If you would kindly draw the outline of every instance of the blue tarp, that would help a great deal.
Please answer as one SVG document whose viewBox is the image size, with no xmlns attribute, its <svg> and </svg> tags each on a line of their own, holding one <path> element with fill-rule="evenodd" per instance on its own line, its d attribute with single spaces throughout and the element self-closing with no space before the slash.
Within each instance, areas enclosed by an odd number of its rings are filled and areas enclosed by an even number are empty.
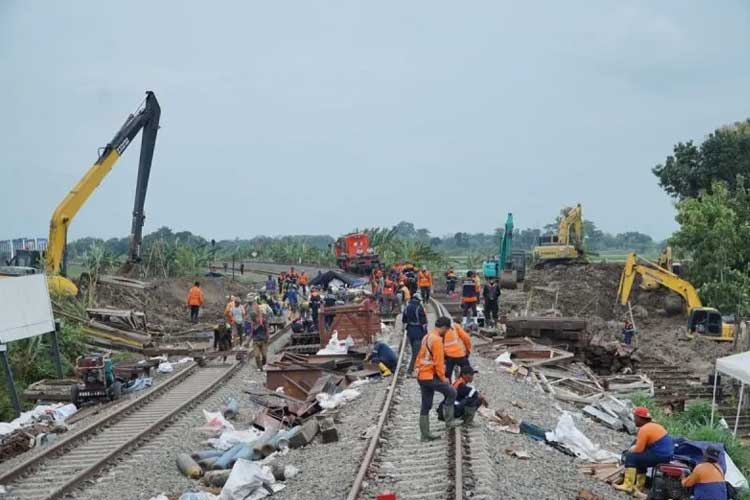
<svg viewBox="0 0 750 500">
<path fill-rule="evenodd" d="M 722 443 L 699 441 L 692 441 L 684 438 L 678 437 L 674 438 L 675 448 L 675 455 L 681 455 L 689 457 L 694 460 L 696 464 L 704 462 L 703 455 L 704 451 L 710 446 L 714 446 L 718 448 L 722 451 L 719 463 L 723 471 L 726 473 L 727 468 L 726 463 L 726 453 Z"/>
</svg>

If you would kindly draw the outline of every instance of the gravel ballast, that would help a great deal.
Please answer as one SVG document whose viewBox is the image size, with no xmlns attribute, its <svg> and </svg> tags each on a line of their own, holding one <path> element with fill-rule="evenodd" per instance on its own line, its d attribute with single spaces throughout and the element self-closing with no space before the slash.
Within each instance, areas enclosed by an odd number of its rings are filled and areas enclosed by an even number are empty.
<svg viewBox="0 0 750 500">
<path fill-rule="evenodd" d="M 607 498 L 630 498 L 606 484 L 577 472 L 575 459 L 547 445 L 533 441 L 525 435 L 494 431 L 486 429 L 485 433 L 489 453 L 495 464 L 496 470 L 498 498 L 513 499 L 573 499 L 581 489 L 588 489 Z M 489 401 L 490 408 L 502 410 L 519 421 L 523 420 L 537 425 L 549 431 L 554 429 L 563 410 L 570 411 L 574 416 L 576 427 L 591 440 L 605 449 L 618 454 L 630 445 L 633 438 L 625 433 L 614 431 L 583 417 L 575 407 L 556 400 L 541 392 L 529 381 L 509 374 L 492 360 L 474 354 L 470 360 L 475 369 L 481 372 L 475 376 L 474 385 Z M 530 458 L 526 460 L 510 457 L 504 451 L 510 448 L 522 449 L 530 453 Z M 478 415 L 474 424 L 486 427 L 487 421 Z M 522 409 L 512 405 L 514 401 L 522 405 Z"/>
</svg>

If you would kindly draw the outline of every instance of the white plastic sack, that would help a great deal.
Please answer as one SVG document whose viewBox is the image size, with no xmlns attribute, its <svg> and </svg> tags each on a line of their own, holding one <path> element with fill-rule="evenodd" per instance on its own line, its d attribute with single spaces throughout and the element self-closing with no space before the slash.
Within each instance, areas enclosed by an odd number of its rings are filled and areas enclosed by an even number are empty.
<svg viewBox="0 0 750 500">
<path fill-rule="evenodd" d="M 170 373 L 174 371 L 174 367 L 171 363 L 167 361 L 162 361 L 158 366 L 157 370 L 161 373 Z"/>
<path fill-rule="evenodd" d="M 54 416 L 55 420 L 59 421 L 63 421 L 77 412 L 77 408 L 74 403 L 70 403 L 59 407 L 54 411 Z"/>
<path fill-rule="evenodd" d="M 364 379 L 359 379 L 351 383 L 349 386 L 350 389 L 354 389 L 363 385 L 365 385 L 371 383 L 372 379 L 368 378 L 362 378 Z"/>
<path fill-rule="evenodd" d="M 207 440 L 208 444 L 214 448 L 220 450 L 225 451 L 240 443 L 249 443 L 259 438 L 262 433 L 254 427 L 246 430 L 231 430 L 225 431 L 217 438 L 212 438 Z"/>
<path fill-rule="evenodd" d="M 338 336 L 338 332 L 334 330 L 331 338 L 325 348 L 319 350 L 316 354 L 319 355 L 332 355 L 347 354 L 349 345 L 353 345 L 353 341 L 349 338 L 345 341 L 339 341 Z"/>
<path fill-rule="evenodd" d="M 211 493 L 203 491 L 198 492 L 194 492 L 186 492 L 181 495 L 178 500 L 215 500 L 219 498 L 219 497 Z M 168 498 L 163 496 L 164 500 L 168 500 Z"/>
<path fill-rule="evenodd" d="M 219 500 L 254 500 L 262 498 L 270 494 L 263 485 L 271 487 L 274 492 L 282 490 L 284 486 L 275 484 L 275 480 L 270 468 L 260 466 L 256 463 L 243 459 L 238 459 L 234 465 L 218 499 Z"/>
<path fill-rule="evenodd" d="M 209 412 L 203 409 L 203 413 L 206 420 L 206 425 L 201 429 L 205 430 L 216 431 L 217 433 L 226 430 L 230 431 L 234 431 L 235 429 L 232 423 L 225 419 L 221 413 L 222 412 Z"/>
<path fill-rule="evenodd" d="M 167 496 L 163 493 L 156 496 L 150 498 L 149 500 L 169 500 Z"/>
<path fill-rule="evenodd" d="M 191 357 L 184 357 L 179 360 L 175 362 L 175 364 L 179 364 L 188 363 L 193 361 L 195 360 Z"/>
<path fill-rule="evenodd" d="M 514 364 L 511 359 L 511 355 L 510 352 L 506 351 L 501 354 L 496 358 L 495 359 L 495 363 L 500 364 L 506 365 L 510 366 Z"/>
<path fill-rule="evenodd" d="M 602 462 L 615 461 L 619 460 L 619 455 L 609 451 L 602 449 L 596 444 L 591 441 L 580 431 L 576 427 L 572 416 L 569 412 L 564 412 L 559 419 L 556 427 L 554 431 L 546 433 L 546 440 L 558 443 L 566 447 L 578 457 L 591 462 Z"/>
<path fill-rule="evenodd" d="M 360 395 L 360 392 L 354 389 L 346 389 L 333 395 L 330 395 L 326 393 L 320 393 L 315 396 L 322 409 L 333 409 L 344 404 L 344 403 L 352 400 L 356 398 Z"/>
</svg>

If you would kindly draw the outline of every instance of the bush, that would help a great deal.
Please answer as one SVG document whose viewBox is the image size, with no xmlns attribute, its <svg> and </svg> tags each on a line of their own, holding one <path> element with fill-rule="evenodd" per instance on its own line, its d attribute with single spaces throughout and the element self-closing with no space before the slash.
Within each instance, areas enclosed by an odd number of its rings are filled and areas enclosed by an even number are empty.
<svg viewBox="0 0 750 500">
<path fill-rule="evenodd" d="M 50 353 L 50 347 L 47 336 L 38 336 L 8 344 L 8 352 L 17 392 L 21 394 L 26 387 L 32 383 L 45 378 L 52 378 L 56 376 L 54 363 Z M 84 352 L 83 333 L 78 325 L 63 322 L 58 337 L 58 341 L 64 374 L 70 374 L 75 358 Z M 5 382 L 3 379 L 3 390 L 0 394 L 0 421 L 8 421 L 14 419 L 14 412 L 10 400 L 10 396 L 5 389 Z M 22 408 L 27 409 L 32 407 L 32 403 L 22 402 Z"/>
</svg>

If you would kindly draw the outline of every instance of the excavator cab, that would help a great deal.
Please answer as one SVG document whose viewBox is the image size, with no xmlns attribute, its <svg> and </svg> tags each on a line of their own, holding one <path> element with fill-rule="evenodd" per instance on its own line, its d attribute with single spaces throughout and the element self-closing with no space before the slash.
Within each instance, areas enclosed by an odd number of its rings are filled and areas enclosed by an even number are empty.
<svg viewBox="0 0 750 500">
<path fill-rule="evenodd" d="M 701 307 L 692 310 L 689 315 L 688 322 L 688 337 L 692 338 L 697 335 L 712 339 L 718 341 L 734 341 L 734 326 L 733 318 L 724 318 L 717 309 L 706 307 Z"/>
</svg>

